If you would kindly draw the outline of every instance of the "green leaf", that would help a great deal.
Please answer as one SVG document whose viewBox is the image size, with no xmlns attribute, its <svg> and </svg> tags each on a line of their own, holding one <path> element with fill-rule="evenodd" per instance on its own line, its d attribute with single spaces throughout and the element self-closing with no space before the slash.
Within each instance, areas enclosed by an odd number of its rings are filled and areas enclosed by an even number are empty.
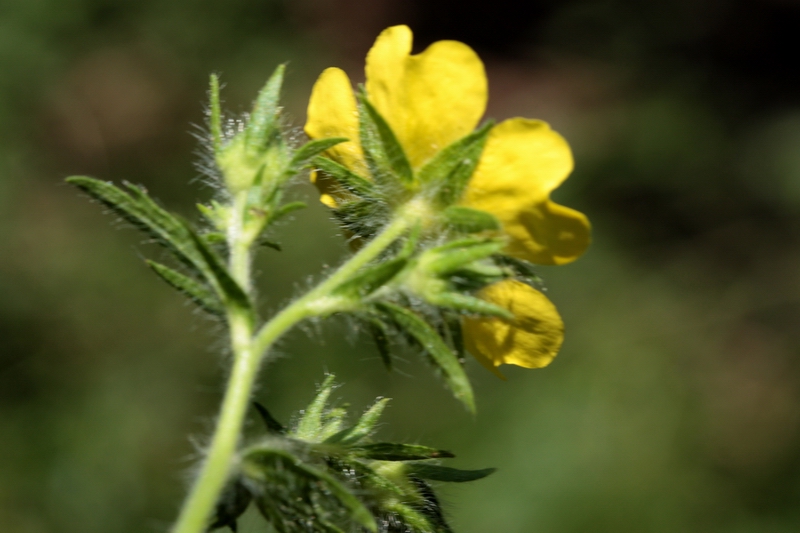
<svg viewBox="0 0 800 533">
<path fill-rule="evenodd" d="M 313 442 L 316 441 L 322 427 L 322 420 L 329 396 L 334 387 L 335 376 L 330 373 L 320 387 L 315 397 L 306 409 L 297 426 L 294 432 L 297 439 Z"/>
<path fill-rule="evenodd" d="M 536 271 L 536 266 L 527 261 L 509 256 L 500 254 L 497 254 L 494 259 L 497 263 L 511 270 L 513 275 L 529 282 L 538 283 L 543 281 Z"/>
<path fill-rule="evenodd" d="M 372 336 L 382 360 L 387 370 L 391 372 L 393 367 L 392 358 L 388 337 L 387 326 L 378 318 L 371 318 L 366 321 L 369 332 Z"/>
<path fill-rule="evenodd" d="M 491 120 L 477 130 L 456 141 L 436 154 L 432 159 L 419 170 L 418 179 L 425 187 L 432 186 L 438 189 L 437 198 L 442 206 L 448 206 L 454 204 L 460 199 L 467 184 L 477 166 L 490 131 L 494 124 Z"/>
<path fill-rule="evenodd" d="M 347 281 L 338 286 L 332 293 L 336 295 L 357 296 L 364 298 L 393 279 L 406 265 L 409 262 L 403 258 L 397 258 L 364 268 Z"/>
<path fill-rule="evenodd" d="M 233 279 L 223 261 L 208 245 L 200 236 L 198 236 L 186 223 L 185 227 L 196 248 L 202 257 L 206 266 L 204 272 L 208 280 L 215 288 L 220 298 L 228 304 L 250 313 L 254 310 L 248 296 L 238 283 Z"/>
<path fill-rule="evenodd" d="M 269 448 L 253 448 L 246 452 L 243 458 L 243 474 L 260 483 L 268 484 L 272 482 L 271 473 L 265 470 L 271 469 L 276 460 L 280 462 L 283 468 L 291 468 L 309 478 L 321 482 L 330 493 L 348 510 L 351 518 L 372 532 L 377 532 L 377 525 L 374 518 L 366 506 L 343 484 L 329 474 L 304 462 L 287 451 Z M 269 499 L 268 494 L 263 495 Z"/>
<path fill-rule="evenodd" d="M 360 130 L 360 139 L 365 158 L 376 182 L 394 186 L 394 179 L 407 188 L 413 181 L 413 171 L 402 147 L 387 122 L 372 105 L 367 98 L 362 88 L 358 93 Z"/>
<path fill-rule="evenodd" d="M 423 348 L 429 353 L 434 363 L 442 370 L 445 381 L 453 393 L 467 408 L 470 412 L 475 413 L 474 397 L 471 386 L 464 370 L 457 357 L 432 327 L 417 314 L 405 308 L 386 302 L 375 303 L 376 308 L 386 314 L 400 327 L 420 343 Z"/>
<path fill-rule="evenodd" d="M 447 225 L 459 231 L 467 233 L 475 233 L 492 230 L 499 230 L 501 226 L 497 218 L 488 212 L 467 207 L 454 205 L 446 208 L 443 213 L 443 217 Z"/>
<path fill-rule="evenodd" d="M 374 183 L 356 174 L 344 166 L 332 160 L 325 157 L 316 157 L 313 161 L 313 165 L 322 172 L 330 176 L 344 189 L 349 192 L 364 198 L 377 198 L 378 194 Z"/>
<path fill-rule="evenodd" d="M 122 218 L 153 238 L 160 244 L 172 252 L 175 257 L 195 273 L 204 273 L 206 269 L 205 262 L 195 246 L 184 224 L 175 217 L 161 208 L 140 188 L 130 184 L 126 184 L 130 192 L 126 192 L 110 183 L 83 176 L 74 176 L 66 179 L 67 182 L 77 187 L 109 208 Z"/>
<path fill-rule="evenodd" d="M 286 430 L 284 426 L 274 418 L 268 410 L 260 403 L 254 401 L 253 405 L 264 423 L 268 432 L 278 434 L 285 434 Z"/>
<path fill-rule="evenodd" d="M 383 398 L 376 401 L 361 417 L 355 426 L 346 429 L 329 437 L 325 442 L 332 444 L 350 445 L 357 443 L 371 434 L 390 399 L 388 398 Z"/>
<path fill-rule="evenodd" d="M 146 260 L 147 265 L 167 283 L 190 299 L 197 305 L 211 314 L 219 316 L 224 315 L 224 310 L 217 296 L 206 286 L 195 280 L 159 263 L 150 260 Z"/>
<path fill-rule="evenodd" d="M 421 460 L 439 458 L 449 458 L 456 457 L 451 452 L 420 445 L 414 445 L 394 443 L 376 443 L 364 445 L 356 446 L 351 448 L 355 453 L 371 460 L 394 461 Z"/>
<path fill-rule="evenodd" d="M 386 214 L 385 205 L 367 200 L 360 200 L 346 203 L 337 208 L 332 211 L 333 214 L 346 229 L 358 236 L 364 238 L 370 238 L 376 234 L 383 226 L 386 220 Z"/>
<path fill-rule="evenodd" d="M 409 473 L 422 479 L 446 482 L 468 482 L 484 478 L 496 471 L 496 468 L 491 468 L 476 470 L 464 470 L 436 465 L 420 463 L 409 464 Z"/>
<path fill-rule="evenodd" d="M 245 131 L 245 148 L 248 155 L 255 156 L 265 149 L 272 134 L 276 131 L 279 112 L 278 103 L 285 69 L 285 65 L 279 65 L 259 93 L 248 121 Z"/>
</svg>

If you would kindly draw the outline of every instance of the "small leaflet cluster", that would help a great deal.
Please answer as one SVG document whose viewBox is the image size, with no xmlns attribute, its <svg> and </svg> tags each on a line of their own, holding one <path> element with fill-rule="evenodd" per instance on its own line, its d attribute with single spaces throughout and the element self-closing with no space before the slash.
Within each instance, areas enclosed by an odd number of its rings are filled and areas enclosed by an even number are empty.
<svg viewBox="0 0 800 533">
<path fill-rule="evenodd" d="M 235 532 L 238 518 L 252 503 L 278 533 L 452 533 L 429 481 L 464 482 L 480 479 L 492 473 L 495 469 L 461 470 L 437 465 L 436 460 L 453 457 L 453 453 L 425 446 L 373 441 L 371 437 L 389 399 L 379 399 L 351 426 L 345 424 L 346 410 L 328 407 L 330 395 L 335 386 L 333 376 L 328 376 L 313 400 L 290 429 L 275 420 L 263 406 L 256 405 L 267 430 L 266 435 L 241 451 L 239 465 L 219 503 L 210 530 L 227 527 Z"/>
</svg>

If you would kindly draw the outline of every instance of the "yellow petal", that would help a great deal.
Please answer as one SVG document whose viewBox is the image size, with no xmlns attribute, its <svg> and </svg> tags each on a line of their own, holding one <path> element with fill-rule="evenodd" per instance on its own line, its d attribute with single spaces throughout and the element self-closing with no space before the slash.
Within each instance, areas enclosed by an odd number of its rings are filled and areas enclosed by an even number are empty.
<svg viewBox="0 0 800 533">
<path fill-rule="evenodd" d="M 441 41 L 434 43 L 418 55 L 410 55 L 412 47 L 412 32 L 407 26 L 394 26 L 383 31 L 368 54 L 366 65 L 366 89 L 370 100 L 391 126 L 413 167 L 418 168 L 438 151 L 472 131 L 485 111 L 488 94 L 486 75 L 482 62 L 474 51 L 465 44 L 454 41 Z"/>
<path fill-rule="evenodd" d="M 506 280 L 490 286 L 483 290 L 480 295 L 484 299 L 509 310 L 516 316 L 513 321 L 496 318 L 468 318 L 464 320 L 464 338 L 467 350 L 471 353 L 485 366 L 493 371 L 502 364 L 510 364 L 528 368 L 539 368 L 547 366 L 556 355 L 563 341 L 564 328 L 562 320 L 555 307 L 542 293 L 525 284 L 515 280 Z"/>
<path fill-rule="evenodd" d="M 327 68 L 319 77 L 313 88 L 308 107 L 305 131 L 310 138 L 315 139 L 334 137 L 347 137 L 350 141 L 339 144 L 326 151 L 325 155 L 356 172 L 363 173 L 365 167 L 363 154 L 359 140 L 359 123 L 355 97 L 347 74 L 339 68 Z"/>
<path fill-rule="evenodd" d="M 581 255 L 590 242 L 590 224 L 583 214 L 550 201 L 549 194 L 566 179 L 574 166 L 571 151 L 565 140 L 542 121 L 519 118 L 513 118 L 498 124 L 491 131 L 479 163 L 470 181 L 463 201 L 465 205 L 492 213 L 499 218 L 511 240 L 507 252 L 513 255 L 540 264 L 563 264 L 571 261 Z"/>
</svg>

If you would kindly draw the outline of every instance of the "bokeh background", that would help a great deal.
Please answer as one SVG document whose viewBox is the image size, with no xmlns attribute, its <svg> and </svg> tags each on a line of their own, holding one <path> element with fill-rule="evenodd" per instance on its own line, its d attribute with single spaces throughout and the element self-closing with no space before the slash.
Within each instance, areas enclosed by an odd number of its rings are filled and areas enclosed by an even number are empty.
<svg viewBox="0 0 800 533">
<path fill-rule="evenodd" d="M 322 68 L 336 64 L 361 80 L 364 55 L 381 28 L 401 22 L 413 26 L 418 51 L 439 38 L 464 40 L 483 55 L 490 79 L 490 117 L 543 117 L 568 138 L 576 154 L 576 171 L 554 197 L 589 214 L 596 238 L 588 254 L 570 266 L 540 269 L 568 327 L 563 352 L 546 371 L 509 370 L 503 383 L 470 361 L 480 410 L 473 419 L 442 389 L 420 359 L 409 353 L 390 376 L 384 371 L 372 345 L 341 320 L 296 330 L 279 346 L 283 357 L 266 369 L 258 398 L 285 421 L 308 401 L 327 370 L 346 384 L 336 393 L 358 413 L 378 394 L 394 398 L 380 436 L 454 449 L 460 468 L 499 467 L 494 476 L 467 486 L 441 487 L 452 524 L 461 533 L 675 532 L 794 532 L 800 530 L 800 67 L 797 57 L 800 3 L 792 0 L 541 0 L 0 0 L 0 528 L 9 533 L 165 532 L 183 497 L 187 473 L 213 421 L 222 389 L 224 339 L 218 326 L 199 315 L 149 272 L 141 258 L 162 253 L 62 182 L 73 173 L 143 184 L 168 207 L 194 218 L 193 205 L 214 195 L 194 165 L 201 151 L 207 74 L 222 75 L 226 110 L 241 114 L 278 62 L 289 61 L 285 103 L 288 115 L 301 127 L 312 83 Z M 280 231 L 284 252 L 265 251 L 258 265 L 260 290 L 273 311 L 346 253 L 329 215 L 315 200 L 311 187 L 299 180 L 295 194 L 310 204 Z"/>
</svg>

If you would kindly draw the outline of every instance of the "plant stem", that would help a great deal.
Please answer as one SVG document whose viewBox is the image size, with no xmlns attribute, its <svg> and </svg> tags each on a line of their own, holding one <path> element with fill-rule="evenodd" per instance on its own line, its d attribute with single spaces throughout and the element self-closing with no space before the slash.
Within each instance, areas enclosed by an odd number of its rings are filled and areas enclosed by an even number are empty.
<svg viewBox="0 0 800 533">
<path fill-rule="evenodd" d="M 254 335 L 251 317 L 235 309 L 229 309 L 228 314 L 234 363 L 223 401 L 219 418 L 205 461 L 171 533 L 202 533 L 206 531 L 209 519 L 229 476 L 249 402 L 261 363 L 272 344 L 295 324 L 310 316 L 323 316 L 337 311 L 336 300 L 331 297 L 331 292 L 381 253 L 408 229 L 416 215 L 413 209 L 404 209 L 374 238 L 327 279 L 279 312 Z M 235 230 L 229 232 L 230 264 L 232 274 L 245 290 L 249 290 L 249 245 L 241 247 Z M 244 203 L 237 197 L 234 203 L 233 217 L 242 216 Z"/>
</svg>

